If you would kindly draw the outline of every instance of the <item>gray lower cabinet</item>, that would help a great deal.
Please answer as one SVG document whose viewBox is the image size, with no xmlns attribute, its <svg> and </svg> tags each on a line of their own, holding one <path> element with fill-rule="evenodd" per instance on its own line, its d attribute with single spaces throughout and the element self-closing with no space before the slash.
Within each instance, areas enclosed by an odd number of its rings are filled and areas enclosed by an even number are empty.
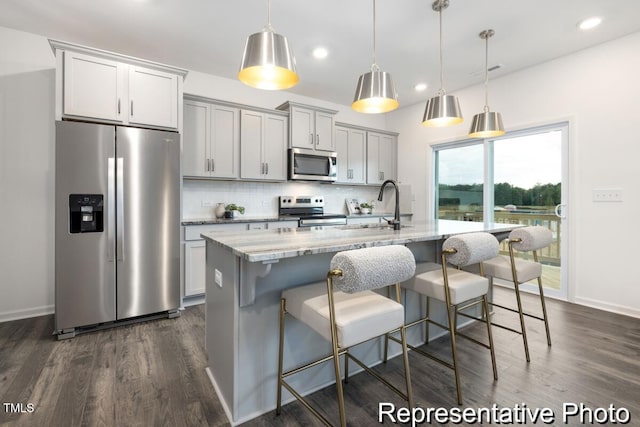
<svg viewBox="0 0 640 427">
<path fill-rule="evenodd" d="M 190 297 L 204 294 L 206 286 L 205 280 L 206 252 L 206 246 L 205 241 L 200 235 L 205 232 L 227 231 L 231 231 L 235 230 L 240 231 L 260 229 L 297 228 L 299 222 L 295 221 L 277 221 L 273 222 L 258 222 L 223 224 L 197 225 L 183 226 L 183 249 L 184 253 L 183 260 L 183 267 L 184 297 Z"/>
</svg>

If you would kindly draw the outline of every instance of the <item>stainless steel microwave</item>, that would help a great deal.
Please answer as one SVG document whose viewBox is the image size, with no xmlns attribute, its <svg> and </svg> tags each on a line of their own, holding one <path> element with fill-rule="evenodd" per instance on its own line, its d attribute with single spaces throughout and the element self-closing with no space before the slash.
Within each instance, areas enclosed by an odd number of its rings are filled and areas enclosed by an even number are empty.
<svg viewBox="0 0 640 427">
<path fill-rule="evenodd" d="M 294 180 L 335 182 L 337 178 L 337 154 L 334 152 L 324 152 L 295 148 L 289 149 L 288 167 L 289 179 Z"/>
</svg>

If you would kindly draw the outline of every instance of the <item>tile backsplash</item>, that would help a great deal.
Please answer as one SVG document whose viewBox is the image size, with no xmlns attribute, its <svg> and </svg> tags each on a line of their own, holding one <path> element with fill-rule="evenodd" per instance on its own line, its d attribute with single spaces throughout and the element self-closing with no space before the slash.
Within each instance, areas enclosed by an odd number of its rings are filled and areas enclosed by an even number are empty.
<svg viewBox="0 0 640 427">
<path fill-rule="evenodd" d="M 262 216 L 269 217 L 278 215 L 278 197 L 282 195 L 298 196 L 307 195 L 316 195 L 325 197 L 325 213 L 348 213 L 345 202 L 345 198 L 356 198 L 360 201 L 374 201 L 378 212 L 394 212 L 394 196 L 391 186 L 387 187 L 383 202 L 377 202 L 379 187 L 375 186 L 356 186 L 300 182 L 286 182 L 280 183 L 260 182 L 211 181 L 201 180 L 183 180 L 183 201 L 182 216 L 183 220 L 214 218 L 213 209 L 217 203 L 234 203 L 245 207 L 245 215 L 251 217 Z M 405 213 L 411 211 L 411 187 L 403 184 L 400 188 L 401 196 L 401 211 Z"/>
</svg>

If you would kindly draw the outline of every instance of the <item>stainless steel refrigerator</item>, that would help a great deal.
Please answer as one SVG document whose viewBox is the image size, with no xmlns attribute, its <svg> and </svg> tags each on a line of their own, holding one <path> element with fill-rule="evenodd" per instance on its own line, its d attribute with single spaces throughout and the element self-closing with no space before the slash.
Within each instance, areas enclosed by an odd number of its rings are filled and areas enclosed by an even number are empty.
<svg viewBox="0 0 640 427">
<path fill-rule="evenodd" d="M 57 121 L 56 126 L 55 187 L 55 327 L 59 338 L 71 337 L 88 327 L 112 326 L 120 320 L 154 314 L 177 315 L 180 304 L 180 250 L 179 246 L 180 208 L 180 142 L 179 133 L 117 126 L 67 121 Z"/>
</svg>

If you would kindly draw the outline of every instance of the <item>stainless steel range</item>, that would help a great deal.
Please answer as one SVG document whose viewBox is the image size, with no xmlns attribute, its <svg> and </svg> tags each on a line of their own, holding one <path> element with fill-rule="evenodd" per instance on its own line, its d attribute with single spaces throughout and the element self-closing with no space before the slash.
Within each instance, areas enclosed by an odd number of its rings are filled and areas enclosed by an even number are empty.
<svg viewBox="0 0 640 427">
<path fill-rule="evenodd" d="M 299 227 L 327 226 L 342 225 L 346 225 L 346 215 L 342 214 L 328 214 L 324 213 L 324 198 L 321 196 L 279 196 L 279 215 L 284 216 L 299 217 Z"/>
</svg>

